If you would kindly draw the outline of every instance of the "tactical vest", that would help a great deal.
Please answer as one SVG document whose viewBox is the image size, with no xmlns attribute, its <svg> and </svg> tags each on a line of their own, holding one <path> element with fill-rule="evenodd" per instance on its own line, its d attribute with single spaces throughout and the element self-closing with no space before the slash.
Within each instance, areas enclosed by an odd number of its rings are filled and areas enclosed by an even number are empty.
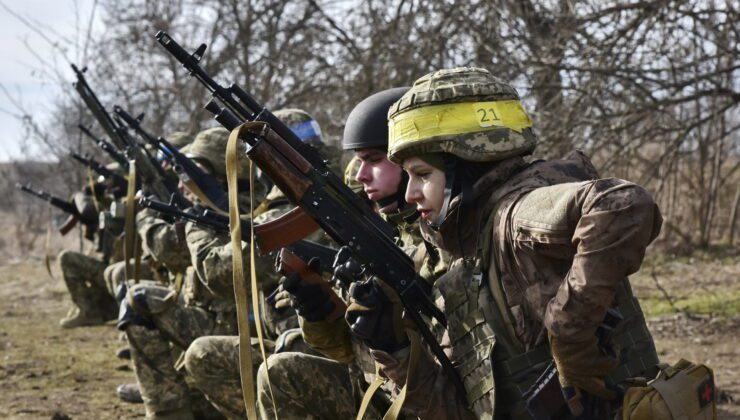
<svg viewBox="0 0 740 420">
<path fill-rule="evenodd" d="M 476 259 L 454 261 L 449 271 L 436 283 L 444 299 L 453 362 L 464 383 L 469 408 L 481 419 L 504 418 L 529 418 L 522 396 L 531 386 L 552 360 L 548 342 L 526 352 L 517 351 L 506 323 L 513 324 L 508 309 L 501 299 L 503 291 L 499 278 L 494 284 L 499 286 L 497 291 L 489 291 L 488 268 L 480 257 L 490 255 L 491 241 L 480 240 Z M 633 295 L 629 282 L 626 277 L 617 288 L 615 299 L 619 311 L 624 319 L 614 330 L 611 341 L 618 359 L 618 365 L 606 380 L 619 383 L 630 377 L 642 376 L 645 371 L 657 365 L 658 361 L 656 350 L 637 299 Z M 485 224 L 482 237 L 491 236 L 494 210 Z"/>
</svg>

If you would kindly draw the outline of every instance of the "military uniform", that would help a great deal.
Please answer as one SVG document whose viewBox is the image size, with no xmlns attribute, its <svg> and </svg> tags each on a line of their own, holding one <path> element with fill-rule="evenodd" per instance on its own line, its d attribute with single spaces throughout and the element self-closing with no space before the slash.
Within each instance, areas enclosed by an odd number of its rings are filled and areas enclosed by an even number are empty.
<svg viewBox="0 0 740 420">
<path fill-rule="evenodd" d="M 632 296 L 627 276 L 638 270 L 648 244 L 657 236 L 662 222 L 658 208 L 644 188 L 620 179 L 599 179 L 588 159 L 576 152 L 565 160 L 525 164 L 520 155 L 532 150 L 534 140 L 515 91 L 482 69 L 452 69 L 427 75 L 416 83 L 410 96 L 402 98 L 389 112 L 391 131 L 390 159 L 401 162 L 408 157 L 447 152 L 465 161 L 497 161 L 476 178 L 468 194 L 469 205 L 462 205 L 466 198 L 454 199 L 435 230 L 426 229 L 430 239 L 455 258 L 448 273 L 437 281 L 441 296 L 437 303 L 447 316 L 448 326 L 443 344 L 464 385 L 465 395 L 457 394 L 452 380 L 425 350 L 412 377 L 407 379 L 409 347 L 393 353 L 372 351 L 384 374 L 397 384 L 410 383 L 403 409 L 423 419 L 493 418 L 528 418 L 522 396 L 554 357 L 562 385 L 581 387 L 581 383 L 569 382 L 576 371 L 564 363 L 573 352 L 599 356 L 583 359 L 578 368 L 589 372 L 593 362 L 614 384 L 642 374 L 658 361 L 655 348 L 637 300 Z M 415 119 L 426 117 L 421 108 L 450 104 L 465 104 L 486 102 L 486 109 L 498 110 L 501 121 L 487 129 L 471 124 L 472 135 L 437 118 L 438 132 L 459 132 L 445 136 L 420 135 L 403 130 Z M 597 349 L 597 331 L 609 308 L 616 308 L 625 319 L 617 327 L 608 346 L 618 352 L 612 360 Z M 410 110 L 417 110 L 415 115 L 402 115 Z M 595 384 L 601 373 L 593 373 Z"/>
<path fill-rule="evenodd" d="M 188 223 L 185 227 L 185 241 L 192 265 L 186 272 L 182 291 L 174 300 L 172 288 L 147 284 L 134 285 L 128 292 L 129 299 L 143 304 L 137 305 L 144 316 L 156 329 L 141 325 L 128 325 L 125 331 L 130 344 L 137 378 L 148 417 L 159 417 L 177 413 L 183 415 L 190 414 L 189 389 L 184 377 L 175 365 L 169 343 L 184 352 L 196 338 L 211 335 L 232 335 L 237 333 L 231 262 L 233 252 L 229 238 L 203 227 Z M 156 260 L 166 263 L 171 272 L 176 272 L 187 264 L 180 253 L 172 252 L 180 243 L 175 227 L 166 225 L 154 219 L 148 221 L 146 213 L 141 216 L 143 221 L 140 231 L 145 248 L 153 252 Z M 194 154 L 193 158 L 204 159 L 216 176 L 222 178 L 226 175 L 223 160 L 228 132 L 223 129 L 208 129 L 199 134 L 187 150 Z M 240 194 L 240 201 L 243 206 L 249 206 L 249 194 Z M 259 260 L 260 270 L 272 265 L 271 261 Z M 248 251 L 248 244 L 243 244 L 241 259 Z M 245 169 L 246 165 L 242 163 L 241 174 L 249 174 Z"/>
<path fill-rule="evenodd" d="M 239 336 L 206 336 L 195 340 L 185 354 L 185 369 L 194 386 L 201 390 L 211 402 L 224 415 L 229 418 L 246 418 L 246 411 L 241 390 L 239 366 Z M 310 352 L 296 330 L 298 322 L 294 312 L 291 308 L 278 312 L 263 300 L 261 314 L 266 336 L 276 342 L 268 341 L 268 352 L 272 353 L 276 346 L 281 351 L 291 351 Z M 275 111 L 275 115 L 287 125 L 304 141 L 315 147 L 319 144 L 324 151 L 332 148 L 322 144 L 320 126 L 303 110 L 288 109 Z M 260 206 L 260 214 L 254 219 L 255 223 L 263 223 L 277 218 L 292 207 L 280 190 L 274 186 Z M 257 267 L 258 278 L 266 295 L 277 287 L 277 276 L 272 264 Z M 262 362 L 259 348 L 255 340 L 253 344 L 253 352 L 255 373 Z M 307 239 L 326 243 L 326 236 L 321 231 Z M 233 287 L 229 282 L 229 289 Z"/>
<path fill-rule="evenodd" d="M 115 233 L 107 229 L 98 229 L 97 225 L 84 225 L 82 229 L 90 229 L 94 233 L 97 256 L 92 256 L 68 250 L 62 252 L 58 258 L 64 281 L 74 305 L 67 317 L 61 320 L 60 324 L 66 328 L 99 324 L 114 318 L 117 313 L 117 306 L 113 298 L 107 291 L 103 275 L 104 270 L 109 261 L 115 257 L 114 253 Z M 80 213 L 85 218 L 98 221 L 98 207 L 106 204 L 102 197 L 98 198 L 93 198 L 89 191 L 74 193 L 72 200 Z"/>
</svg>

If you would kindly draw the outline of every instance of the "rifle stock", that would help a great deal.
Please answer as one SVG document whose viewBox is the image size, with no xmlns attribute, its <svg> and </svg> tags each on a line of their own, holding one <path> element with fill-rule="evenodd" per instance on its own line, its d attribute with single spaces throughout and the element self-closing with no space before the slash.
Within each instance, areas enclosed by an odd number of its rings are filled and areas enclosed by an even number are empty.
<svg viewBox="0 0 740 420">
<path fill-rule="evenodd" d="M 58 229 L 58 230 L 63 237 L 65 235 L 75 227 L 79 221 L 79 220 L 76 216 L 72 215 L 70 215 L 64 223 Z"/>
</svg>

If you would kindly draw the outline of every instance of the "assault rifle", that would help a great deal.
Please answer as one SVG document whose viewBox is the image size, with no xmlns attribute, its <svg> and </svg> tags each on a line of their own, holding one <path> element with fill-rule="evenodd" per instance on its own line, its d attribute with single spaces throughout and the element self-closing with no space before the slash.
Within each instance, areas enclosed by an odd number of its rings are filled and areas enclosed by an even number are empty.
<svg viewBox="0 0 740 420">
<path fill-rule="evenodd" d="M 290 201 L 296 204 L 341 246 L 345 246 L 352 250 L 354 259 L 363 264 L 367 272 L 384 280 L 396 290 L 405 309 L 405 315 L 411 319 L 449 377 L 454 381 L 459 392 L 464 396 L 465 388 L 457 372 L 428 327 L 422 315 L 436 319 L 443 327 L 447 324 L 444 315 L 431 300 L 428 285 L 417 273 L 412 260 L 394 242 L 392 228 L 341 181 L 329 168 L 326 161 L 308 144 L 303 142 L 282 122 L 250 95 L 236 84 L 226 88 L 217 83 L 199 64 L 207 47 L 204 43 L 191 54 L 186 51 L 165 32 L 161 31 L 156 34 L 157 41 L 202 84 L 212 93 L 212 98 L 205 106 L 225 128 L 232 130 L 247 122 L 255 122 L 241 128 L 241 139 L 249 145 L 247 155 L 283 192 Z"/>
<path fill-rule="evenodd" d="M 81 124 L 79 124 L 78 127 L 83 133 L 92 140 L 104 151 L 116 162 L 123 168 L 128 169 L 128 165 L 129 163 L 124 154 L 120 153 L 112 144 L 103 139 L 96 137 L 88 128 Z"/>
<path fill-rule="evenodd" d="M 19 183 L 16 183 L 16 187 L 22 191 L 41 199 L 58 208 L 64 212 L 70 215 L 66 222 L 59 228 L 60 234 L 65 235 L 80 221 L 84 224 L 94 226 L 97 224 L 97 220 L 91 220 L 82 216 L 75 205 L 71 202 L 58 197 L 42 190 L 36 190 L 29 184 L 23 185 Z"/>
<path fill-rule="evenodd" d="M 98 162 L 88 155 L 84 156 L 84 157 L 74 152 L 69 155 L 77 161 L 91 169 L 103 177 L 111 183 L 110 186 L 114 195 L 118 198 L 125 196 L 127 188 L 127 181 L 123 176 L 105 167 L 105 166 Z"/>
<path fill-rule="evenodd" d="M 191 222 L 201 226 L 209 228 L 227 237 L 230 233 L 228 217 L 209 209 L 192 207 L 184 211 L 178 208 L 171 203 L 166 203 L 142 196 L 139 200 L 139 205 L 156 211 L 169 220 Z M 312 241 L 298 240 L 290 244 L 284 246 L 304 261 L 309 261 L 314 257 L 319 259 L 321 268 L 329 274 L 338 251 Z M 255 226 L 255 241 L 258 248 L 264 254 L 260 246 L 260 240 L 265 235 L 270 235 L 269 222 Z M 245 242 L 250 240 L 250 229 L 245 227 L 242 231 L 242 238 Z M 251 221 L 243 221 L 243 223 L 251 223 Z"/>
<path fill-rule="evenodd" d="M 126 159 L 135 161 L 137 170 L 142 179 L 142 184 L 160 199 L 167 200 L 172 194 L 177 192 L 177 186 L 167 182 L 166 175 L 154 158 L 149 155 L 144 148 L 131 137 L 125 127 L 113 118 L 106 110 L 88 84 L 84 76 L 85 68 L 80 70 L 75 65 L 71 66 L 77 77 L 77 81 L 73 85 L 93 115 L 116 147 L 125 153 Z M 180 195 L 176 194 L 178 205 L 185 208 L 191 204 Z"/>
<path fill-rule="evenodd" d="M 120 119 L 130 127 L 144 140 L 153 147 L 163 153 L 165 157 L 173 163 L 173 169 L 183 183 L 191 190 L 197 190 L 197 195 L 206 198 L 217 208 L 228 212 L 228 197 L 218 179 L 204 171 L 175 147 L 162 137 L 156 138 L 141 127 L 141 119 L 133 117 L 119 106 L 114 106 L 114 111 Z"/>
</svg>

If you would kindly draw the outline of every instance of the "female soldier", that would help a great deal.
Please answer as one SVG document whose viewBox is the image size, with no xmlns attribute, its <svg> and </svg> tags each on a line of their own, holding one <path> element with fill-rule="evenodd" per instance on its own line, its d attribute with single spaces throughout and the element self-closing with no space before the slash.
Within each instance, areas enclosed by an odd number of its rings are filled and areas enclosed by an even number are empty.
<svg viewBox="0 0 740 420">
<path fill-rule="evenodd" d="M 536 142 L 531 121 L 513 88 L 480 68 L 459 68 L 434 72 L 417 80 L 412 89 L 389 109 L 389 159 L 402 165 L 409 177 L 406 200 L 417 205 L 425 233 L 436 245 L 453 256 L 452 268 L 436 282 L 442 295 L 438 302 L 448 318 L 447 336 L 443 343 L 464 384 L 465 395 L 455 391 L 453 383 L 427 351 L 419 348 L 420 358 L 410 362 L 410 350 L 392 291 L 378 278 L 354 287 L 347 318 L 355 335 L 364 316 L 377 321 L 373 332 L 362 334 L 384 374 L 399 386 L 406 385 L 404 410 L 423 419 L 475 418 L 529 418 L 524 395 L 553 360 L 568 403 L 559 413 L 546 413 L 556 418 L 568 412 L 603 417 L 620 404 L 615 385 L 640 375 L 657 363 L 657 355 L 638 303 L 633 296 L 626 276 L 639 269 L 647 245 L 657 236 L 661 225 L 660 213 L 649 194 L 640 186 L 618 179 L 599 179 L 588 159 L 577 151 L 564 160 L 526 164 L 522 157 L 532 152 Z M 599 325 L 622 319 L 609 335 Z"/>
</svg>

